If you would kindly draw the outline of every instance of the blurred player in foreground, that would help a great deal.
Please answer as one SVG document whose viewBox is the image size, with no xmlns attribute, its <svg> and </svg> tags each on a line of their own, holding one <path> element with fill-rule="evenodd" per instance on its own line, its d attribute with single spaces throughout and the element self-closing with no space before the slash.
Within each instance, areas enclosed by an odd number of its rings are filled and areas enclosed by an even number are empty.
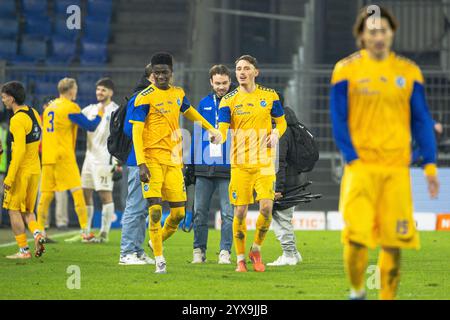
<svg viewBox="0 0 450 320">
<path fill-rule="evenodd" d="M 426 103 L 423 76 L 418 66 L 410 60 L 397 55 L 391 51 L 394 35 L 398 25 L 394 16 L 383 7 L 372 16 L 367 8 L 363 8 L 357 18 L 354 28 L 354 33 L 361 50 L 337 63 L 332 76 L 331 103 L 331 113 L 335 142 L 345 157 L 346 164 L 341 185 L 340 206 L 345 225 L 342 235 L 344 247 L 344 263 L 351 285 L 350 299 L 365 299 L 364 276 L 368 262 L 368 249 L 381 245 L 378 263 L 381 279 L 380 299 L 395 299 L 400 277 L 400 249 L 419 249 L 419 238 L 413 217 L 413 211 L 409 167 L 411 160 L 411 142 L 413 138 L 419 145 L 424 157 L 424 172 L 431 198 L 437 197 L 439 189 L 436 162 L 436 145 L 433 129 L 433 123 Z"/>
<path fill-rule="evenodd" d="M 38 112 L 32 108 L 25 105 L 24 104 L 26 98 L 24 86 L 19 82 L 14 81 L 4 84 L 1 91 L 2 100 L 6 108 L 15 112 L 10 121 L 10 130 L 12 137 L 12 155 L 8 173 L 4 181 L 4 198 L 3 207 L 9 210 L 9 214 L 12 228 L 17 243 L 19 247 L 19 252 L 14 255 L 7 256 L 8 259 L 27 259 L 31 258 L 31 254 L 29 250 L 25 227 L 27 225 L 35 240 L 35 256 L 40 257 L 45 251 L 44 245 L 45 240 L 38 226 L 34 212 L 38 191 L 41 172 L 39 154 L 39 147 L 42 132 L 40 118 Z"/>
</svg>

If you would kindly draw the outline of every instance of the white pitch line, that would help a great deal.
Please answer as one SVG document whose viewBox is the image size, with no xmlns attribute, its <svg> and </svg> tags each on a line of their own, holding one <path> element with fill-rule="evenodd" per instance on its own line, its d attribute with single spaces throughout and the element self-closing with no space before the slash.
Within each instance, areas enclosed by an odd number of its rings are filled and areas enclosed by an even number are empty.
<svg viewBox="0 0 450 320">
<path fill-rule="evenodd" d="M 61 233 L 51 236 L 51 238 L 58 238 L 68 236 L 77 233 L 79 233 L 79 231 L 71 231 L 69 232 Z M 15 242 L 9 242 L 11 243 L 0 244 L 0 248 L 2 248 L 12 246 L 18 244 Z M 29 241 L 34 241 L 34 238 L 30 238 L 26 240 Z"/>
</svg>

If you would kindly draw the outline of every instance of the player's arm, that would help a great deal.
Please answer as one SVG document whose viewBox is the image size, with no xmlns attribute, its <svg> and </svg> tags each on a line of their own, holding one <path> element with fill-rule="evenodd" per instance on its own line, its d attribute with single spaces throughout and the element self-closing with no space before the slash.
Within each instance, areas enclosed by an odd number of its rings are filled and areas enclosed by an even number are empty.
<svg viewBox="0 0 450 320">
<path fill-rule="evenodd" d="M 212 142 L 217 144 L 222 143 L 222 144 L 226 142 L 228 129 L 230 128 L 231 120 L 231 112 L 229 104 L 230 104 L 228 100 L 224 98 L 222 98 L 222 99 L 219 106 L 218 117 L 219 128 L 218 132 L 218 136 L 214 137 L 216 139 Z"/>
<path fill-rule="evenodd" d="M 132 125 L 132 139 L 135 151 L 136 158 L 137 164 L 140 170 L 140 177 L 141 181 L 145 183 L 149 181 L 150 173 L 146 165 L 144 152 L 143 131 L 144 133 L 145 120 L 148 114 L 150 109 L 150 105 L 145 97 L 146 96 L 138 96 L 135 101 L 134 108 L 129 121 Z"/>
<path fill-rule="evenodd" d="M 358 157 L 350 136 L 348 124 L 348 87 L 349 83 L 347 79 L 341 75 L 341 71 L 336 68 L 333 74 L 332 86 L 330 94 L 330 110 L 334 137 L 336 144 L 342 153 L 346 162 L 349 163 L 358 159 Z"/>
<path fill-rule="evenodd" d="M 102 115 L 103 117 L 103 113 L 104 112 L 100 111 L 97 115 L 93 120 L 89 120 L 86 116 L 86 115 L 81 112 L 79 113 L 75 113 L 69 114 L 69 119 L 74 123 L 86 130 L 92 132 L 96 130 L 101 121 Z"/>
<path fill-rule="evenodd" d="M 185 97 L 184 96 L 180 110 L 187 119 L 195 123 L 196 122 L 200 122 L 202 127 L 206 130 L 211 131 L 215 130 L 213 126 L 192 106 L 190 104 L 187 98 Z"/>
<path fill-rule="evenodd" d="M 437 161 L 436 157 L 437 151 L 436 141 L 434 133 L 433 122 L 426 102 L 424 85 L 422 81 L 415 81 L 410 101 L 411 111 L 411 129 L 413 138 L 418 144 L 423 158 L 424 172 L 428 181 L 429 191 L 432 198 L 437 196 L 439 189 L 439 184 L 437 178 L 437 167 L 436 163 Z"/>
<path fill-rule="evenodd" d="M 14 142 L 12 150 L 12 155 L 10 164 L 7 176 L 4 181 L 4 185 L 7 190 L 13 185 L 19 166 L 22 161 L 25 154 L 26 148 L 26 123 L 25 123 L 27 119 L 23 119 L 23 117 L 19 117 L 22 115 L 16 115 L 15 119 L 11 120 L 10 129 L 11 134 L 14 138 Z"/>
</svg>

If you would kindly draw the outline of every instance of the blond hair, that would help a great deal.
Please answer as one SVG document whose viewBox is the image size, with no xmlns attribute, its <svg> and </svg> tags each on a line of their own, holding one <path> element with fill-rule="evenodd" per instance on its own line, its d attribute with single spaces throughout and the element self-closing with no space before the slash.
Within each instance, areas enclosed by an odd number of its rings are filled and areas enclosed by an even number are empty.
<svg viewBox="0 0 450 320">
<path fill-rule="evenodd" d="M 66 77 L 59 81 L 57 88 L 58 88 L 58 92 L 61 94 L 65 94 L 66 93 L 76 85 L 76 80 L 72 78 L 68 78 Z"/>
</svg>

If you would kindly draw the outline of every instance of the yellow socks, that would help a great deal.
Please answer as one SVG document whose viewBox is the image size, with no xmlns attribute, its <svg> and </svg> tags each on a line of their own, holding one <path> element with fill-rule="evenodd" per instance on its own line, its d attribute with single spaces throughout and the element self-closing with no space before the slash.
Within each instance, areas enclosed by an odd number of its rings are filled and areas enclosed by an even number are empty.
<svg viewBox="0 0 450 320">
<path fill-rule="evenodd" d="M 345 269 L 351 284 L 352 292 L 363 292 L 365 289 L 364 281 L 368 260 L 368 251 L 367 247 L 357 245 L 349 244 L 345 244 L 344 247 L 344 263 Z"/>
<path fill-rule="evenodd" d="M 28 223 L 28 227 L 29 231 L 33 234 L 34 237 L 35 235 L 35 233 L 40 231 L 39 228 L 39 226 L 37 222 L 33 220 Z"/>
<path fill-rule="evenodd" d="M 153 205 L 148 208 L 149 214 L 149 236 L 152 243 L 152 247 L 155 258 L 156 257 L 162 256 L 162 232 L 161 227 L 162 205 Z"/>
<path fill-rule="evenodd" d="M 237 257 L 238 257 L 238 261 L 241 260 L 245 259 L 245 249 L 247 232 L 246 219 L 244 218 L 241 219 L 235 216 L 233 219 L 233 235 L 236 253 Z"/>
<path fill-rule="evenodd" d="M 71 193 L 74 201 L 75 211 L 78 217 L 80 228 L 84 231 L 86 231 L 88 227 L 88 218 L 87 209 L 83 192 L 82 188 L 75 191 Z"/>
<path fill-rule="evenodd" d="M 255 235 L 254 242 L 257 246 L 261 246 L 265 238 L 270 226 L 272 219 L 272 215 L 266 218 L 263 214 L 260 213 L 257 219 L 256 226 L 256 231 Z"/>
<path fill-rule="evenodd" d="M 15 237 L 16 241 L 19 247 L 22 252 L 28 250 L 28 245 L 27 238 L 25 233 L 21 234 L 20 234 L 16 236 Z"/>
<path fill-rule="evenodd" d="M 50 205 L 54 197 L 54 193 L 52 192 L 42 192 L 41 195 L 37 209 L 38 221 L 38 225 L 40 230 L 43 231 L 45 230 L 45 226 L 47 219 L 49 208 Z"/>
<path fill-rule="evenodd" d="M 379 297 L 382 300 L 392 300 L 395 298 L 400 278 L 400 250 L 384 250 L 382 249 L 379 254 L 378 266 L 380 270 L 381 280 L 381 287 Z"/>
<path fill-rule="evenodd" d="M 162 229 L 162 241 L 164 241 L 170 237 L 175 233 L 178 228 L 178 226 L 181 221 L 185 216 L 185 207 L 178 207 L 176 208 L 170 208 L 170 213 L 168 217 L 167 217 L 165 221 L 164 226 Z"/>
</svg>

